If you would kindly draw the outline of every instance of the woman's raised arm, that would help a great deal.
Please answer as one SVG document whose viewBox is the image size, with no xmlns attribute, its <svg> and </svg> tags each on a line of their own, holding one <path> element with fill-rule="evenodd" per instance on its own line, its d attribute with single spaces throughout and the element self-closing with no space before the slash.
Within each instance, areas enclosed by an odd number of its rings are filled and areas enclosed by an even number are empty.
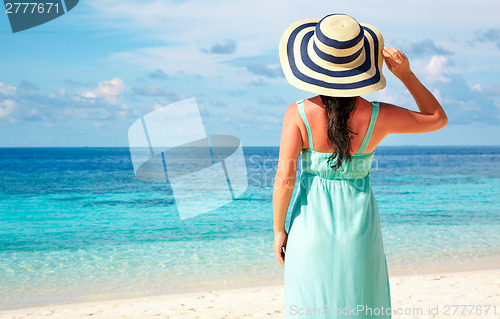
<svg viewBox="0 0 500 319">
<path fill-rule="evenodd" d="M 444 127 L 447 123 L 447 116 L 440 104 L 434 96 L 418 79 L 412 71 L 408 59 L 404 53 L 399 50 L 392 48 L 384 48 L 383 53 L 384 59 L 389 69 L 406 87 L 413 97 L 420 111 L 417 112 L 387 103 L 380 103 L 380 121 L 385 134 L 396 133 L 421 133 L 435 131 Z"/>
</svg>

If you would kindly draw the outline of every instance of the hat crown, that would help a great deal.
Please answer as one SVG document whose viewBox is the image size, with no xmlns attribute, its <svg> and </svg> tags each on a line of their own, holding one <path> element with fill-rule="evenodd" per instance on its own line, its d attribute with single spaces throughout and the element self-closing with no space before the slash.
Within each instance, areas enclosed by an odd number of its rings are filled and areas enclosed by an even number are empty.
<svg viewBox="0 0 500 319">
<path fill-rule="evenodd" d="M 294 86 L 305 91 L 331 96 L 356 96 L 373 92 L 383 89 L 386 83 L 382 72 L 383 58 L 381 52 L 384 45 L 383 37 L 378 29 L 366 23 L 360 23 L 351 16 L 336 13 L 328 15 L 321 19 L 306 19 L 295 22 L 286 29 L 280 40 L 280 62 L 288 82 Z"/>
<path fill-rule="evenodd" d="M 325 17 L 316 25 L 315 32 L 316 40 L 329 47 L 340 50 L 352 48 L 359 44 L 363 39 L 364 33 L 362 28 L 358 22 L 353 18 L 347 15 L 341 14 L 333 14 Z"/>
</svg>

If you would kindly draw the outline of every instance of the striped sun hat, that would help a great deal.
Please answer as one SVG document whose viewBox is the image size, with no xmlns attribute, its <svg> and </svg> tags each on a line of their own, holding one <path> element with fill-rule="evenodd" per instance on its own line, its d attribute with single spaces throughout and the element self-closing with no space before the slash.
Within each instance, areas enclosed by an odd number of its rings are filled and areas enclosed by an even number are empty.
<svg viewBox="0 0 500 319">
<path fill-rule="evenodd" d="M 384 45 L 383 38 L 379 30 L 369 24 L 360 24 L 352 17 L 342 14 L 332 14 L 320 19 L 308 19 L 295 22 L 286 29 L 280 41 L 279 48 L 280 62 L 287 80 L 292 85 L 302 90 L 328 96 L 357 96 L 383 89 L 386 83 L 385 79 L 381 71 L 383 62 L 382 51 Z"/>
</svg>

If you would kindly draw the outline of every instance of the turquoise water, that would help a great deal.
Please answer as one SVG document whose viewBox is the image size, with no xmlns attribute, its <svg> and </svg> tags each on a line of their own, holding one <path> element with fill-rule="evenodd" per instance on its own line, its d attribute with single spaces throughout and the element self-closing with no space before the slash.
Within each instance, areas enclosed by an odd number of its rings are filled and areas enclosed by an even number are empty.
<svg viewBox="0 0 500 319">
<path fill-rule="evenodd" d="M 272 189 L 279 148 L 265 147 L 244 148 L 249 184 L 247 191 L 239 198 L 215 211 L 184 220 L 179 219 L 171 189 L 166 183 L 146 183 L 135 179 L 128 148 L 0 148 L 0 309 L 10 309 L 38 305 L 242 286 L 282 282 L 282 268 L 274 258 L 272 223 Z M 373 188 L 379 206 L 389 272 L 417 272 L 425 269 L 448 268 L 488 268 L 500 266 L 500 147 L 378 147 L 371 175 Z"/>
</svg>

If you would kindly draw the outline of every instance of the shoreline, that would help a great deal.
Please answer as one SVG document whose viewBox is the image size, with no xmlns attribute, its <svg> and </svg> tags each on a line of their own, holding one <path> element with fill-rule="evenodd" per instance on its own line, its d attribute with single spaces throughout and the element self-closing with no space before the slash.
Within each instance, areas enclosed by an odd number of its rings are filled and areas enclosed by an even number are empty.
<svg viewBox="0 0 500 319">
<path fill-rule="evenodd" d="M 77 292 L 72 294 L 70 298 L 63 299 L 51 298 L 53 300 L 34 297 L 31 303 L 21 302 L 17 304 L 10 304 L 11 307 L 4 307 L 5 301 L 0 306 L 0 314 L 5 311 L 33 308 L 79 304 L 91 302 L 111 301 L 118 300 L 144 298 L 163 296 L 169 296 L 186 295 L 202 293 L 209 291 L 216 291 L 220 292 L 232 290 L 257 288 L 269 286 L 280 286 L 284 285 L 282 274 L 282 267 L 277 263 L 273 273 L 270 273 L 266 276 L 259 276 L 218 278 L 214 279 L 206 278 L 191 282 L 173 289 L 142 289 L 136 286 L 137 290 L 123 291 L 118 288 L 111 288 L 101 293 L 96 293 L 82 294 Z M 388 261 L 388 271 L 389 277 L 422 276 L 448 273 L 486 271 L 500 269 L 500 258 L 491 257 L 486 264 L 483 260 L 479 260 L 475 263 L 456 264 L 452 266 L 448 263 L 437 264 L 413 267 L 406 267 L 399 264 L 391 267 Z M 82 286 L 80 291 L 85 291 Z M 10 299 L 15 302 L 15 297 Z"/>
<path fill-rule="evenodd" d="M 284 284 L 255 286 L 180 293 L 165 294 L 128 298 L 116 298 L 72 303 L 54 304 L 16 309 L 0 310 L 0 318 L 36 318 L 40 317 L 69 318 L 82 318 L 90 316 L 94 318 L 135 318 L 140 317 L 181 318 L 213 318 L 227 315 L 231 318 L 242 318 L 250 316 L 254 318 L 284 318 Z M 500 300 L 500 268 L 468 270 L 451 270 L 429 273 L 392 275 L 389 271 L 392 305 L 393 309 L 405 309 L 410 306 L 428 310 L 433 307 L 443 307 L 454 304 L 483 305 L 492 305 Z M 475 316 L 479 318 L 500 318 L 500 304 L 496 304 L 496 315 Z M 398 318 L 425 318 L 425 312 L 420 316 L 402 315 Z M 457 319 L 461 316 L 450 316 Z M 395 319 L 399 315 L 394 314 Z"/>
<path fill-rule="evenodd" d="M 400 276 L 423 275 L 430 275 L 438 273 L 472 272 L 477 271 L 484 271 L 495 270 L 500 269 L 500 257 L 493 256 L 489 256 L 488 260 L 485 264 L 485 260 L 480 258 L 476 259 L 476 263 L 455 264 L 452 266 L 446 263 L 438 264 L 440 263 L 433 264 L 432 266 L 426 265 L 417 267 L 393 266 L 391 267 L 390 261 L 388 261 L 388 272 L 389 276 Z"/>
</svg>

